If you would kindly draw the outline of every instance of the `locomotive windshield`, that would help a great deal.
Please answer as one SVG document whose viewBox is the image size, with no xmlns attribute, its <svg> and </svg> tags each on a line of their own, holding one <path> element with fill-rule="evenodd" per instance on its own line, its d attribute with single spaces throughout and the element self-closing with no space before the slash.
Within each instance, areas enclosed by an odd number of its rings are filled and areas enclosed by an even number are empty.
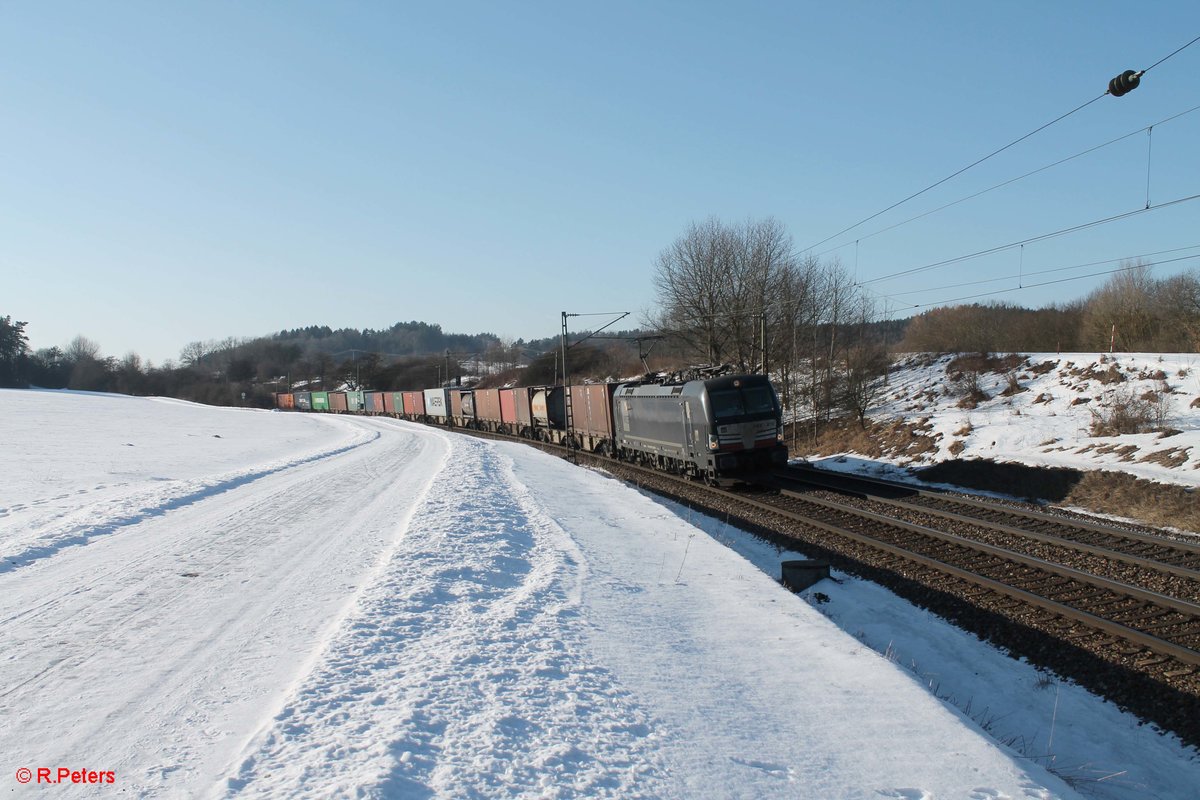
<svg viewBox="0 0 1200 800">
<path fill-rule="evenodd" d="M 710 396 L 714 417 L 718 419 L 741 416 L 773 413 L 775 409 L 774 396 L 770 386 L 749 386 L 741 389 L 730 389 L 710 392 Z"/>
<path fill-rule="evenodd" d="M 772 413 L 775 409 L 775 399 L 773 390 L 767 385 L 749 387 L 742 390 L 746 414 Z"/>
</svg>

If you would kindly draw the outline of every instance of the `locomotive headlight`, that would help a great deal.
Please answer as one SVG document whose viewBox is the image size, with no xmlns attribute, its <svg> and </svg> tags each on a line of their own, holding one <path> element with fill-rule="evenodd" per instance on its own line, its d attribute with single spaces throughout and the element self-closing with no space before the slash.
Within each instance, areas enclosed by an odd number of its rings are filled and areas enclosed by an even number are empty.
<svg viewBox="0 0 1200 800">
<path fill-rule="evenodd" d="M 708 439 L 709 449 L 714 450 L 718 449 L 719 440 L 717 435 L 709 435 Z"/>
</svg>

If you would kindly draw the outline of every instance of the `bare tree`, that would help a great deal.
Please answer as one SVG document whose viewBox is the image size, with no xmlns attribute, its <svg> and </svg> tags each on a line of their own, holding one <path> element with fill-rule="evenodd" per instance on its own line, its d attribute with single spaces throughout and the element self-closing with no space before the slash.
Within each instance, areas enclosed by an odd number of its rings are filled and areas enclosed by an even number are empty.
<svg viewBox="0 0 1200 800">
<path fill-rule="evenodd" d="M 1159 301 L 1158 306 L 1162 309 L 1164 316 L 1164 328 L 1172 334 L 1168 349 L 1192 352 L 1200 352 L 1200 273 L 1193 271 L 1168 278 L 1160 284 L 1158 293 Z"/>
<path fill-rule="evenodd" d="M 874 302 L 855 286 L 849 299 L 850 323 L 843 337 L 843 349 L 840 357 L 841 379 L 838 391 L 838 399 L 841 409 L 857 418 L 860 426 L 865 426 L 865 415 L 881 393 L 883 384 L 882 377 L 886 375 L 889 367 L 889 358 L 886 345 L 881 338 L 873 334 L 870 324 L 877 319 L 877 309 Z"/>
<path fill-rule="evenodd" d="M 782 389 L 782 402 L 786 413 L 794 419 L 800 406 L 804 401 L 799 379 L 804 373 L 804 362 L 812 360 L 816 328 L 820 319 L 822 286 L 820 261 L 815 256 L 809 255 L 791 263 L 781 273 L 778 287 L 773 294 L 775 300 L 769 335 L 769 345 L 771 352 L 771 366 L 777 376 L 777 386 Z"/>
<path fill-rule="evenodd" d="M 209 344 L 202 341 L 193 341 L 184 346 L 181 350 L 180 355 L 180 360 L 182 364 L 188 367 L 197 367 L 200 363 L 211 351 Z"/>
<path fill-rule="evenodd" d="M 740 370 L 751 371 L 761 362 L 763 317 L 779 319 L 781 313 L 773 308 L 776 292 L 786 279 L 786 273 L 795 262 L 792 238 L 774 218 L 731 227 L 712 217 L 702 223 L 692 223 L 684 234 L 660 254 L 656 262 L 654 281 L 661 312 L 650 324 L 682 341 L 694 355 L 711 363 L 733 362 Z"/>
<path fill-rule="evenodd" d="M 108 389 L 109 373 L 115 370 L 116 363 L 114 359 L 100 360 L 101 347 L 97 342 L 79 334 L 70 342 L 64 353 L 64 360 L 71 365 L 69 387 L 73 389 L 101 391 Z"/>
<path fill-rule="evenodd" d="M 691 223 L 686 232 L 659 255 L 655 265 L 654 283 L 661 310 L 656 326 L 687 344 L 710 363 L 718 363 L 724 359 L 727 337 L 725 324 L 727 275 L 733 271 L 732 244 L 729 232 L 717 218 L 710 218 L 702 223 Z"/>
<path fill-rule="evenodd" d="M 1150 266 L 1136 262 L 1122 262 L 1124 270 L 1111 276 L 1104 285 L 1090 294 L 1086 301 L 1083 323 L 1083 345 L 1106 350 L 1111 346 L 1127 351 L 1152 349 L 1156 330 L 1154 302 L 1155 285 Z"/>
<path fill-rule="evenodd" d="M 883 388 L 882 376 L 886 375 L 889 365 L 889 357 L 886 348 L 882 342 L 863 339 L 850 347 L 845 351 L 843 379 L 841 383 L 839 398 L 841 408 L 856 418 L 861 426 L 865 427 L 865 415 L 881 395 Z"/>
<path fill-rule="evenodd" d="M 82 335 L 77 335 L 67 347 L 64 353 L 66 360 L 76 363 L 89 360 L 94 361 L 99 360 L 101 348 L 98 343 Z"/>
<path fill-rule="evenodd" d="M 860 288 L 856 287 L 851 276 L 836 257 L 824 267 L 822 275 L 823 295 L 821 304 L 824 312 L 822 329 L 825 335 L 820 352 L 813 353 L 814 367 L 814 384 L 816 377 L 816 362 L 824 362 L 824 378 L 819 388 L 814 385 L 814 395 L 827 420 L 836 405 L 839 377 L 837 366 L 840 346 L 844 346 L 844 342 L 839 342 L 839 334 L 843 326 L 854 320 L 854 311 L 859 305 Z"/>
</svg>

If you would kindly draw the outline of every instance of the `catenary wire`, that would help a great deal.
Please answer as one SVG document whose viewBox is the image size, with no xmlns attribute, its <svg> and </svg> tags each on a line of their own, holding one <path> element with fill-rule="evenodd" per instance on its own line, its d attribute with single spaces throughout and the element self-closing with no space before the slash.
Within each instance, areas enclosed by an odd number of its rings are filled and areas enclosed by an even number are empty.
<svg viewBox="0 0 1200 800">
<path fill-rule="evenodd" d="M 1024 277 L 1048 274 L 1086 268 L 1111 263 L 1151 257 L 1200 248 L 1200 244 L 1191 246 L 1105 259 L 1065 267 L 1023 272 Z M 1016 274 L 992 278 L 944 285 L 900 292 L 892 292 L 882 296 L 893 298 L 916 294 L 926 294 L 933 292 L 1016 279 Z M 1161 264 L 1191 258 L 1196 256 L 1187 256 L 1179 258 L 1162 260 L 1154 263 Z"/>
<path fill-rule="evenodd" d="M 1142 71 L 1143 74 L 1147 72 L 1180 52 L 1200 40 L 1200 35 L 1189 42 L 1153 64 Z"/>
<path fill-rule="evenodd" d="M 950 180 L 1058 122 L 1096 102 L 1106 96 L 1106 92 L 1045 124 L 947 176 L 876 213 L 869 216 L 838 232 L 804 249 L 804 251 L 811 250 L 856 228 L 863 224 L 884 214 Z"/>
<path fill-rule="evenodd" d="M 1130 271 L 1172 262 L 1200 258 L 1199 254 L 1156 262 L 1135 264 L 1097 272 L 1036 283 L 1026 284 L 1021 287 L 1013 287 L 927 303 L 911 305 L 911 309 L 918 309 L 944 305 L 984 297 L 1011 293 L 1027 289 L 1051 285 L 1089 278 Z"/>
<path fill-rule="evenodd" d="M 1107 91 L 1005 145 L 930 185 L 887 207 L 804 249 L 800 252 L 807 252 L 848 232 L 871 220 L 876 218 L 950 180 L 1068 117 L 1080 111 L 1108 95 L 1111 91 Z M 1140 72 L 1139 77 L 1196 42 L 1200 40 L 1199 36 Z"/>
<path fill-rule="evenodd" d="M 819 257 L 918 220 L 956 205 L 974 199 L 990 192 L 1007 186 L 1110 146 L 1200 110 L 1200 104 L 1191 108 L 1100 144 L 1094 146 L 1031 171 L 981 190 L 904 220 L 815 254 Z"/>
<path fill-rule="evenodd" d="M 1189 196 L 1178 198 L 1146 208 L 1141 208 L 1093 221 L 994 247 L 957 257 L 899 271 L 861 282 L 858 285 L 866 285 L 922 272 L 972 259 L 1005 251 L 1022 245 L 1045 240 L 1121 220 L 1152 211 L 1174 206 L 1200 198 L 1200 193 Z"/>
</svg>

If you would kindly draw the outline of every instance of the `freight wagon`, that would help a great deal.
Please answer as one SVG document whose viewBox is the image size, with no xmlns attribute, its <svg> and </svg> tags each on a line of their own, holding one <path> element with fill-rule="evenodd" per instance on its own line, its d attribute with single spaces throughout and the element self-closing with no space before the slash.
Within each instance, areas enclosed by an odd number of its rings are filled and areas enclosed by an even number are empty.
<svg viewBox="0 0 1200 800">
<path fill-rule="evenodd" d="M 413 421 L 502 433 L 560 444 L 725 485 L 787 461 L 787 451 L 782 442 L 781 409 L 775 392 L 765 375 L 738 375 L 673 383 L 639 382 L 472 390 L 444 387 L 419 391 L 385 392 L 328 392 L 329 410 L 395 415 Z M 277 393 L 277 406 L 282 409 L 317 410 L 317 392 Z"/>
</svg>

